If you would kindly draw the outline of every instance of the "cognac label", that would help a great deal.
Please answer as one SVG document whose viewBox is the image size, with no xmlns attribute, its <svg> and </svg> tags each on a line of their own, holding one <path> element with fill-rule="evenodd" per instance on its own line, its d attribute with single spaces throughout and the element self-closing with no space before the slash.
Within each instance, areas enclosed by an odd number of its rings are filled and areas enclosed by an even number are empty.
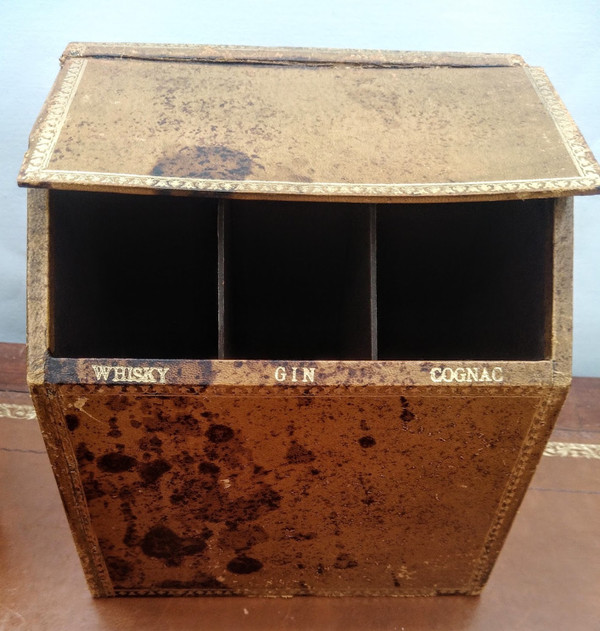
<svg viewBox="0 0 600 631">
<path fill-rule="evenodd" d="M 503 383 L 503 372 L 501 367 L 495 367 L 490 369 L 477 367 L 460 367 L 456 368 L 444 367 L 433 367 L 430 372 L 431 380 L 435 383 L 439 383 L 464 382 L 468 383 L 477 382 L 488 382 Z"/>
<path fill-rule="evenodd" d="M 170 368 L 166 367 L 138 366 L 135 367 L 128 366 L 92 365 L 95 377 L 97 381 L 103 381 L 113 383 L 166 383 L 165 377 Z"/>
</svg>

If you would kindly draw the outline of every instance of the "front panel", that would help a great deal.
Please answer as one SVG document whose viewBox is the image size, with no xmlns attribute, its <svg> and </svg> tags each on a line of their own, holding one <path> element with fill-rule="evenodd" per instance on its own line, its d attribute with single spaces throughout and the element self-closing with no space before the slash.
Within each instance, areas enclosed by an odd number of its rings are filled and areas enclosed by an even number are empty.
<svg viewBox="0 0 600 631">
<path fill-rule="evenodd" d="M 116 387 L 61 386 L 58 391 L 64 415 L 66 448 L 74 453 L 79 468 L 76 483 L 82 485 L 90 515 L 91 530 L 96 538 L 113 587 L 117 594 L 180 593 L 270 595 L 420 595 L 476 592 L 493 561 L 484 551 L 492 527 L 499 525 L 508 480 L 517 484 L 522 445 L 540 418 L 540 389 L 528 389 L 516 397 L 499 389 L 448 397 L 425 390 L 398 389 L 393 396 L 341 396 L 292 394 L 284 389 L 281 396 L 186 394 L 174 395 L 163 389 L 150 394 Z"/>
</svg>

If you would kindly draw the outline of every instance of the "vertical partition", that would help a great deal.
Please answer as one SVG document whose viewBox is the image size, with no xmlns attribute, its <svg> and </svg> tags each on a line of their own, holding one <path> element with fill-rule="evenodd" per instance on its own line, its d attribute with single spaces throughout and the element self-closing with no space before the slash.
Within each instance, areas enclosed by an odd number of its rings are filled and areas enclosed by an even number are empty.
<svg viewBox="0 0 600 631">
<path fill-rule="evenodd" d="M 226 351 L 226 337 L 228 328 L 226 325 L 226 316 L 228 305 L 226 300 L 225 253 L 226 240 L 228 231 L 226 228 L 228 201 L 221 198 L 218 202 L 217 231 L 217 237 L 218 241 L 217 250 L 218 261 L 217 266 L 217 281 L 218 285 L 217 290 L 218 326 L 218 358 L 223 360 L 228 354 Z"/>
<path fill-rule="evenodd" d="M 377 267 L 377 206 L 372 203 L 369 207 L 369 261 L 370 283 L 370 326 L 371 348 L 371 359 L 374 360 L 378 359 L 378 312 Z"/>
</svg>

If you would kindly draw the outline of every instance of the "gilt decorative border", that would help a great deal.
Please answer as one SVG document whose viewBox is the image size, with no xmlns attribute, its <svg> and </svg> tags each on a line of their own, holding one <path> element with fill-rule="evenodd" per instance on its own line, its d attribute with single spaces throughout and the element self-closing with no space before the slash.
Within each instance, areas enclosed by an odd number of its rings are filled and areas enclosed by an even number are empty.
<svg viewBox="0 0 600 631">
<path fill-rule="evenodd" d="M 0 403 L 0 418 L 31 420 L 35 420 L 36 416 L 34 407 L 30 405 Z"/>
<path fill-rule="evenodd" d="M 524 67 L 525 71 L 529 76 L 533 86 L 554 122 L 575 165 L 578 169 L 582 177 L 600 181 L 600 169 L 574 121 L 550 82 L 542 68 L 532 67 Z"/>
<path fill-rule="evenodd" d="M 600 186 L 600 178 L 565 178 L 561 179 L 485 182 L 470 182 L 457 185 L 448 183 L 420 184 L 416 183 L 399 185 L 379 184 L 311 183 L 245 181 L 186 179 L 165 177 L 85 172 L 68 172 L 44 170 L 39 172 L 44 177 L 36 181 L 35 185 L 47 185 L 51 188 L 86 186 L 116 191 L 124 188 L 174 190 L 228 194 L 247 194 L 330 197 L 388 198 L 395 197 L 417 197 L 436 198 L 470 196 L 534 196 L 541 193 L 555 194 L 579 191 L 590 191 Z"/>
<path fill-rule="evenodd" d="M 549 442 L 544 451 L 544 456 L 553 457 L 567 457 L 593 459 L 600 459 L 600 444 L 578 443 Z"/>
<path fill-rule="evenodd" d="M 244 180 L 214 180 L 81 171 L 77 172 L 48 169 L 56 143 L 87 64 L 88 58 L 69 57 L 64 76 L 55 93 L 32 141 L 32 148 L 27 152 L 19 178 L 19 184 L 53 188 L 78 188 L 91 186 L 96 190 L 116 191 L 126 189 L 174 190 L 231 195 L 279 195 L 283 196 L 357 198 L 369 199 L 406 197 L 421 198 L 484 197 L 525 197 L 566 195 L 577 192 L 594 192 L 600 189 L 600 169 L 579 131 L 541 68 L 524 68 L 561 135 L 580 176 L 576 177 L 501 181 L 449 183 L 408 183 L 398 184 L 325 182 L 320 183 Z"/>
<path fill-rule="evenodd" d="M 43 120 L 36 131 L 36 135 L 32 140 L 32 145 L 25 156 L 22 170 L 19 177 L 19 181 L 25 183 L 32 183 L 39 178 L 42 173 L 51 173 L 47 168 L 73 100 L 87 64 L 87 59 L 74 59 L 67 68 L 61 83 L 51 100 Z"/>
</svg>

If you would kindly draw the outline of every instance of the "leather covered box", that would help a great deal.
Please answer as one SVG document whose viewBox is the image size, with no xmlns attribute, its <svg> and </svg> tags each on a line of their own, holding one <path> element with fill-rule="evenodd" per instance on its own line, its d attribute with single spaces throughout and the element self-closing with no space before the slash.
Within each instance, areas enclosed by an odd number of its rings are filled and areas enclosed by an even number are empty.
<svg viewBox="0 0 600 631">
<path fill-rule="evenodd" d="M 91 591 L 96 595 L 390 595 L 477 594 L 487 579 L 555 421 L 570 382 L 572 196 L 599 192 L 600 170 L 542 70 L 527 66 L 519 56 L 183 46 L 72 44 L 63 55 L 60 74 L 33 131 L 19 183 L 29 187 L 28 378 L 50 458 Z"/>
</svg>

